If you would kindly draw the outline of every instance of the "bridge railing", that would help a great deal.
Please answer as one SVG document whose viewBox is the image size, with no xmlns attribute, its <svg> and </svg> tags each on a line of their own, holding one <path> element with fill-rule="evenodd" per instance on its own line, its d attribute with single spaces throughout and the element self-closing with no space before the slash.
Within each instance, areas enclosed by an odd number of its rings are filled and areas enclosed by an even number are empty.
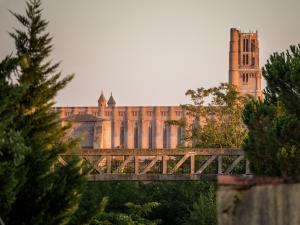
<svg viewBox="0 0 300 225">
<path fill-rule="evenodd" d="M 218 148 L 203 148 L 199 149 L 82 149 L 76 154 L 88 163 L 93 169 L 91 174 L 87 178 L 92 181 L 111 180 L 188 180 L 209 179 L 213 179 L 218 175 L 226 174 L 245 175 L 250 174 L 248 161 L 244 157 L 244 152 L 238 149 Z M 75 154 L 74 153 L 60 155 L 59 162 L 66 165 L 68 157 Z"/>
</svg>

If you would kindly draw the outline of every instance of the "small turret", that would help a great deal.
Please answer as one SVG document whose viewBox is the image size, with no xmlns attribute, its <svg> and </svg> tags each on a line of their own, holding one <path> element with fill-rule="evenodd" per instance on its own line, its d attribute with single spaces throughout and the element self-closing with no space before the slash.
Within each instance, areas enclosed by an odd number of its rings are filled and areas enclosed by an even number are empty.
<svg viewBox="0 0 300 225">
<path fill-rule="evenodd" d="M 98 100 L 98 107 L 101 108 L 105 108 L 106 106 L 106 99 L 104 95 L 103 96 L 103 91 L 101 91 L 101 94 Z"/>
<path fill-rule="evenodd" d="M 100 115 L 100 117 L 104 117 L 105 110 L 106 106 L 106 99 L 104 95 L 103 96 L 103 91 L 101 91 L 101 95 L 98 100 L 98 115 Z"/>
<path fill-rule="evenodd" d="M 116 103 L 112 95 L 112 92 L 111 95 L 109 99 L 107 105 L 108 103 L 108 107 L 115 107 Z"/>
</svg>

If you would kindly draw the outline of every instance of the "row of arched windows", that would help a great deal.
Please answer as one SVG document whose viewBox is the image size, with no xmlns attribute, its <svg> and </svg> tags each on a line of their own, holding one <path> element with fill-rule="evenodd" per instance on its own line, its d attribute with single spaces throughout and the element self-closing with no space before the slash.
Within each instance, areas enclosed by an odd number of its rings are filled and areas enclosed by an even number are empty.
<svg viewBox="0 0 300 225">
<path fill-rule="evenodd" d="M 249 74 L 243 74 L 243 83 L 248 83 L 249 76 L 247 75 Z"/>
<path fill-rule="evenodd" d="M 255 78 L 258 76 L 254 73 L 243 73 L 240 75 L 244 84 L 247 84 L 250 78 Z"/>
<path fill-rule="evenodd" d="M 170 137 L 169 139 L 170 133 L 170 128 L 167 124 L 163 124 L 163 148 L 170 148 Z M 148 129 L 148 148 L 151 149 L 155 147 L 155 145 L 154 130 L 152 124 L 149 124 Z M 134 129 L 133 134 L 134 134 L 133 138 L 134 142 L 134 148 L 140 148 L 140 141 L 139 143 L 140 137 L 140 132 L 139 125 L 140 124 L 136 123 L 134 125 Z M 120 146 L 125 146 L 125 127 L 124 122 L 122 122 L 120 128 Z M 181 145 L 184 133 L 184 129 L 182 127 L 178 127 L 177 130 L 177 145 Z"/>
<path fill-rule="evenodd" d="M 243 51 L 245 52 L 249 52 L 250 48 L 249 47 L 249 40 L 250 39 L 246 38 L 244 39 L 243 40 Z M 255 40 L 256 39 L 251 39 L 251 52 L 254 52 L 255 50 L 256 45 Z"/>
</svg>

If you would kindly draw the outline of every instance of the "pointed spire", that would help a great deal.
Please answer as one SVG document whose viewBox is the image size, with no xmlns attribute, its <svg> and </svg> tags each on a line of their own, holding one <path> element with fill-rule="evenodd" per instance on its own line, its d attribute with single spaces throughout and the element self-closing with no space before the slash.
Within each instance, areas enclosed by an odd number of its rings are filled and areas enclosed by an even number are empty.
<svg viewBox="0 0 300 225">
<path fill-rule="evenodd" d="M 98 100 L 98 106 L 101 107 L 105 107 L 106 105 L 106 99 L 104 95 L 103 94 L 103 90 L 101 90 L 101 94 Z"/>
<path fill-rule="evenodd" d="M 111 95 L 108 101 L 108 105 L 109 107 L 113 107 L 117 104 L 116 103 L 113 97 L 112 93 L 111 91 Z"/>
</svg>

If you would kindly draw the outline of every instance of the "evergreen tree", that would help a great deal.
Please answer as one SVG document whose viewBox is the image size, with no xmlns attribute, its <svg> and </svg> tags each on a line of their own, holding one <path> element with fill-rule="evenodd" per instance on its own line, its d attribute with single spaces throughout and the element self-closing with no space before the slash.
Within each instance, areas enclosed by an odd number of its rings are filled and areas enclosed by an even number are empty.
<svg viewBox="0 0 300 225">
<path fill-rule="evenodd" d="M 1 120 L 0 125 L 0 217 L 4 218 L 10 210 L 12 204 L 15 200 L 16 194 L 20 186 L 23 184 L 26 171 L 23 165 L 24 159 L 24 155 L 27 150 L 27 148 L 24 143 L 24 139 L 19 132 L 15 130 L 13 122 L 17 116 L 15 108 L 22 93 L 24 92 L 25 88 L 14 84 L 11 76 L 17 67 L 17 60 L 7 56 L 0 64 L 0 116 Z"/>
<path fill-rule="evenodd" d="M 263 75 L 267 82 L 267 86 L 264 93 L 265 97 L 264 102 L 258 101 L 251 101 L 246 107 L 244 113 L 244 120 L 249 129 L 249 134 L 243 147 L 249 159 L 252 172 L 257 175 L 282 176 L 300 175 L 300 45 L 298 46 L 291 46 L 290 50 L 285 53 L 274 53 L 267 62 L 263 70 Z"/>
<path fill-rule="evenodd" d="M 13 110 L 17 115 L 11 118 L 10 127 L 16 135 L 16 140 L 22 143 L 11 148 L 20 148 L 20 151 L 16 150 L 19 154 L 24 153 L 24 158 L 21 164 L 23 168 L 25 178 L 22 182 L 18 181 L 19 187 L 15 195 L 15 199 L 12 203 L 9 211 L 4 217 L 5 223 L 14 225 L 19 224 L 67 224 L 70 219 L 70 215 L 76 210 L 78 199 L 82 188 L 85 182 L 84 174 L 81 174 L 81 163 L 77 158 L 73 158 L 69 161 L 67 166 L 61 166 L 57 165 L 58 155 L 76 147 L 76 140 L 65 140 L 66 131 L 68 127 L 61 127 L 57 113 L 50 111 L 54 104 L 54 98 L 59 90 L 65 87 L 68 82 L 72 79 L 72 75 L 61 79 L 61 73 L 57 71 L 59 64 L 54 64 L 48 59 L 52 50 L 51 39 L 52 39 L 46 29 L 48 22 L 42 19 L 41 0 L 30 0 L 26 2 L 27 7 L 25 16 L 12 12 L 12 13 L 21 24 L 23 29 L 15 29 L 10 35 L 14 39 L 16 47 L 16 57 L 18 60 L 18 66 L 15 72 L 16 76 L 15 82 L 17 86 L 25 87 L 14 105 Z M 11 145 L 12 140 L 10 138 L 8 145 Z M 22 146 L 20 144 L 24 144 L 26 148 Z"/>
</svg>

